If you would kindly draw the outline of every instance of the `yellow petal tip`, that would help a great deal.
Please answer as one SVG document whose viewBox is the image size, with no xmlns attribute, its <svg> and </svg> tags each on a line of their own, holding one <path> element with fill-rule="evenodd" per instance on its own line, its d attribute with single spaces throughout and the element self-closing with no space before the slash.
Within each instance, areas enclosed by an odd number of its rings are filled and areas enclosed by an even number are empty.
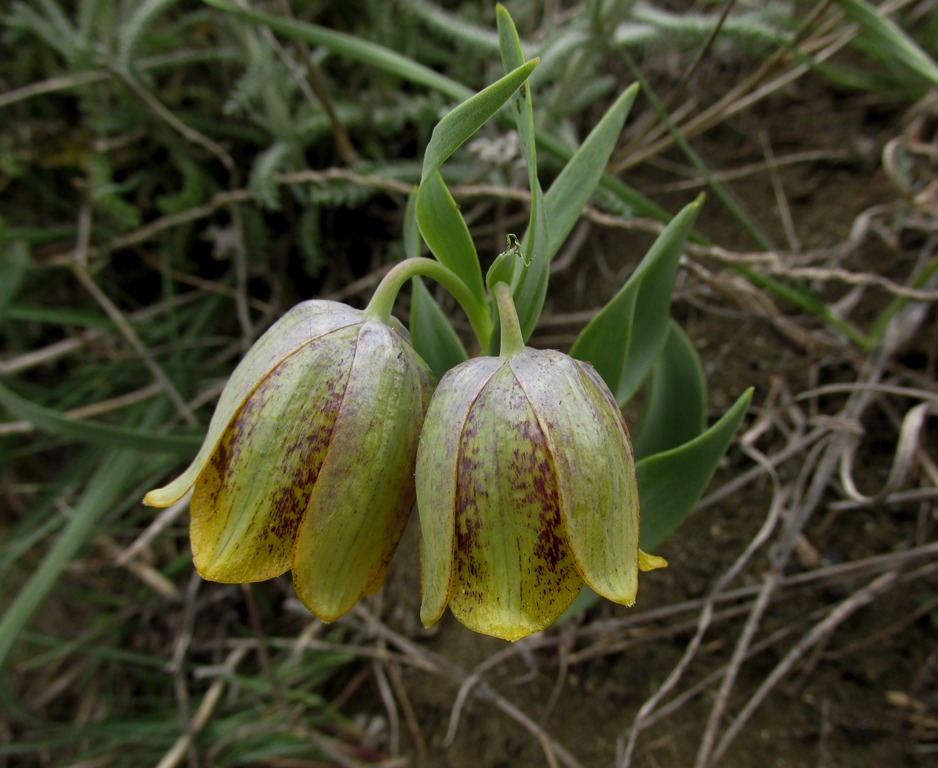
<svg viewBox="0 0 938 768">
<path fill-rule="evenodd" d="M 645 572 L 667 567 L 668 563 L 665 559 L 659 556 L 652 555 L 639 550 L 638 566 L 640 571 Z"/>
<path fill-rule="evenodd" d="M 167 506 L 172 502 L 166 503 L 162 492 L 163 489 L 158 489 L 148 492 L 145 496 L 143 500 L 144 505 L 152 507 L 163 507 Z"/>
</svg>

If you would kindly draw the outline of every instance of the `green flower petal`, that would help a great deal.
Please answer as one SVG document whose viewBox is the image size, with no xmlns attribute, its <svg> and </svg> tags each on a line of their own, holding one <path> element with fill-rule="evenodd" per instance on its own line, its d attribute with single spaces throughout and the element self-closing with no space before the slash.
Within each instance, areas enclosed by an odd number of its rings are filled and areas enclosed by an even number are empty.
<svg viewBox="0 0 938 768">
<path fill-rule="evenodd" d="M 544 431 L 556 469 L 563 519 L 577 568 L 586 582 L 599 594 L 617 603 L 632 604 L 637 592 L 639 517 L 638 493 L 631 447 L 626 426 L 612 395 L 592 367 L 554 351 L 521 354 L 511 358 L 510 364 L 523 388 Z"/>
<path fill-rule="evenodd" d="M 432 389 L 431 373 L 400 335 L 380 322 L 367 322 L 361 327 L 340 412 L 331 436 L 331 443 L 308 504 L 308 510 L 299 526 L 293 556 L 294 586 L 305 606 L 324 621 L 331 621 L 348 611 L 362 595 L 380 588 L 414 502 L 414 459 L 423 418 Z"/>
<path fill-rule="evenodd" d="M 567 543 L 555 474 L 547 439 L 529 402 L 508 364 L 503 363 L 484 387 L 465 419 L 460 445 L 456 506 L 456 539 L 453 586 L 450 607 L 455 617 L 472 630 L 513 641 L 549 626 L 572 603 L 582 584 Z"/>
<path fill-rule="evenodd" d="M 454 368 L 443 377 L 431 401 L 420 440 L 416 466 L 418 511 L 420 516 L 420 541 L 422 594 L 421 619 L 426 627 L 438 621 L 448 604 L 451 592 L 456 523 L 455 501 L 459 467 L 462 427 L 469 411 L 479 394 L 501 363 L 497 358 L 477 358 Z"/>
<path fill-rule="evenodd" d="M 279 575 L 290 567 L 294 536 L 327 453 L 338 413 L 342 407 L 359 326 L 352 326 L 326 334 L 305 345 L 262 377 L 252 393 L 235 413 L 197 479 L 191 505 L 191 537 L 195 566 L 206 579 L 232 583 L 264 580 Z"/>
<path fill-rule="evenodd" d="M 360 311 L 336 302 L 318 300 L 304 302 L 294 307 L 260 337 L 233 372 L 223 391 L 209 426 L 207 435 L 196 457 L 182 475 L 165 487 L 151 491 L 145 496 L 144 503 L 151 506 L 164 507 L 176 502 L 192 487 L 232 419 L 265 376 L 296 350 L 335 330 L 361 322 L 362 315 Z"/>
</svg>

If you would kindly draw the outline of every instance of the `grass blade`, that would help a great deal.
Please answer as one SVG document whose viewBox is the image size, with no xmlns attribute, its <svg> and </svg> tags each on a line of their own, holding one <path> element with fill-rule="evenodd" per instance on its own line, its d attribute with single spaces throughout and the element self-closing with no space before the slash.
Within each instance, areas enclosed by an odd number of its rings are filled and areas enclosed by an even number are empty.
<svg viewBox="0 0 938 768">
<path fill-rule="evenodd" d="M 0 670 L 5 669 L 18 637 L 40 607 L 68 564 L 94 532 L 99 520 L 132 484 L 132 477 L 139 467 L 139 454 L 132 451 L 117 450 L 108 452 L 91 478 L 81 499 L 74 507 L 68 522 L 38 568 L 17 595 L 0 621 Z"/>
<path fill-rule="evenodd" d="M 896 61 L 929 81 L 934 86 L 938 86 L 938 64 L 924 51 L 896 24 L 877 10 L 861 0 L 837 0 L 847 17 L 858 24 L 873 44 L 873 49 L 878 53 L 878 57 L 886 61 Z"/>
<path fill-rule="evenodd" d="M 455 100 L 463 100 L 472 96 L 471 90 L 451 79 L 390 49 L 355 36 L 305 22 L 263 13 L 239 7 L 224 0 L 203 0 L 206 4 L 230 14 L 262 24 L 274 32 L 293 39 L 301 40 L 315 46 L 321 46 L 350 60 L 357 61 L 408 81 L 425 85 L 446 94 Z"/>
<path fill-rule="evenodd" d="M 201 445 L 202 437 L 161 435 L 93 421 L 74 419 L 64 415 L 57 411 L 36 404 L 18 395 L 4 385 L 0 383 L 0 404 L 14 416 L 29 422 L 40 430 L 69 439 L 91 444 L 174 454 L 182 456 L 191 455 Z"/>
</svg>

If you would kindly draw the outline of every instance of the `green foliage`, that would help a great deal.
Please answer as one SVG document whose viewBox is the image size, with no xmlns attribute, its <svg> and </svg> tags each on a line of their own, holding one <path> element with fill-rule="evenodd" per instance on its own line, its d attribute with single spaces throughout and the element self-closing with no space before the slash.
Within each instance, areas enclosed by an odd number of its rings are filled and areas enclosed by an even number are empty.
<svg viewBox="0 0 938 768">
<path fill-rule="evenodd" d="M 906 70 L 928 81 L 932 87 L 938 86 L 938 64 L 924 51 L 897 25 L 874 8 L 861 0 L 837 0 L 839 4 L 849 18 L 859 24 L 869 44 L 872 55 L 887 65 L 898 64 Z"/>
</svg>

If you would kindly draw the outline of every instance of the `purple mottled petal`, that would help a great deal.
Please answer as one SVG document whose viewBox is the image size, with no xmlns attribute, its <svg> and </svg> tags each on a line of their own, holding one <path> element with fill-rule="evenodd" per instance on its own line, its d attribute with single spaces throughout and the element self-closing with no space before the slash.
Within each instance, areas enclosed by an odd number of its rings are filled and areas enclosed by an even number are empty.
<svg viewBox="0 0 938 768">
<path fill-rule="evenodd" d="M 398 332 L 374 320 L 361 326 L 346 390 L 327 455 L 297 533 L 292 563 L 296 592 L 305 605 L 323 621 L 331 621 L 351 609 L 363 594 L 376 591 L 383 581 L 415 500 L 414 465 L 420 431 L 428 398 L 429 370 Z"/>
<path fill-rule="evenodd" d="M 420 519 L 421 582 L 422 586 L 421 620 L 427 626 L 436 622 L 445 610 L 451 593 L 455 532 L 455 510 L 460 442 L 467 415 L 479 394 L 501 363 L 497 358 L 476 358 L 453 368 L 442 379 L 433 395 L 419 444 L 416 472 L 417 484 L 417 502 Z"/>
<path fill-rule="evenodd" d="M 556 479 L 547 441 L 526 396 L 508 364 L 504 361 L 469 411 L 462 430 L 458 468 L 454 581 L 449 607 L 458 620 L 475 631 L 513 641 L 547 627 L 571 604 L 583 583 L 575 567 L 567 542 Z"/>
<path fill-rule="evenodd" d="M 596 592 L 615 602 L 626 604 L 634 602 L 637 588 L 639 520 L 638 494 L 631 445 L 622 415 L 608 389 L 592 368 L 558 352 L 545 351 L 524 353 L 511 358 L 511 365 L 535 411 L 548 440 L 556 469 L 562 512 L 576 564 L 584 579 Z"/>
<path fill-rule="evenodd" d="M 308 507 L 308 502 L 331 441 L 333 429 L 345 394 L 358 326 L 332 332 L 304 346 L 265 375 L 235 415 L 197 479 L 191 505 L 191 538 L 196 569 L 207 579 L 226 582 L 260 581 L 280 574 L 289 568 L 297 524 Z"/>
<path fill-rule="evenodd" d="M 242 405 L 267 374 L 298 349 L 331 332 L 362 322 L 362 312 L 333 301 L 316 300 L 304 302 L 292 308 L 259 338 L 233 372 L 222 393 L 210 423 L 206 437 L 194 460 L 180 476 L 168 485 L 147 494 L 145 503 L 152 506 L 163 507 L 175 502 L 187 492 L 215 449 L 224 431 Z"/>
</svg>

